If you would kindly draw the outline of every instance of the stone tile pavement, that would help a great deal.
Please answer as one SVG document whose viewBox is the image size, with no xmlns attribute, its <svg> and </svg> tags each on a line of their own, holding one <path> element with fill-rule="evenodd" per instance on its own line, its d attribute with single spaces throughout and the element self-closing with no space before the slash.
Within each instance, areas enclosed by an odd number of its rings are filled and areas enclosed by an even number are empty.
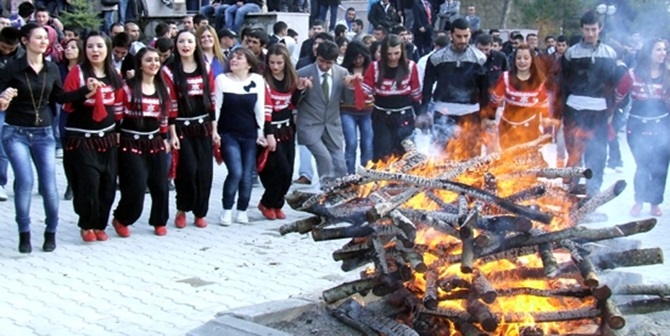
<svg viewBox="0 0 670 336">
<path fill-rule="evenodd" d="M 279 225 L 304 216 L 288 209 L 288 219 L 281 221 L 264 221 L 256 207 L 263 188 L 254 188 L 249 214 L 252 221 L 249 225 L 234 224 L 228 228 L 218 225 L 222 184 L 226 174 L 225 166 L 216 166 L 207 228 L 199 229 L 191 224 L 178 231 L 170 221 L 167 237 L 156 237 L 148 224 L 149 196 L 145 201 L 145 212 L 139 221 L 131 227 L 132 237 L 124 239 L 117 237 L 110 225 L 107 231 L 110 236 L 109 241 L 85 244 L 81 240 L 71 202 L 61 200 L 58 248 L 54 253 L 41 252 L 44 215 L 36 184 L 32 201 L 33 253 L 27 256 L 17 253 L 18 237 L 15 221 L 11 183 L 8 187 L 9 201 L 0 203 L 0 335 L 129 335 L 181 335 L 213 318 L 218 311 L 292 297 L 316 297 L 321 291 L 356 275 L 342 273 L 329 255 L 341 242 L 314 244 L 309 237 L 295 234 L 281 237 L 278 232 Z M 59 166 L 58 183 L 61 194 L 65 189 L 64 174 Z M 171 219 L 175 211 L 172 198 Z"/>
</svg>

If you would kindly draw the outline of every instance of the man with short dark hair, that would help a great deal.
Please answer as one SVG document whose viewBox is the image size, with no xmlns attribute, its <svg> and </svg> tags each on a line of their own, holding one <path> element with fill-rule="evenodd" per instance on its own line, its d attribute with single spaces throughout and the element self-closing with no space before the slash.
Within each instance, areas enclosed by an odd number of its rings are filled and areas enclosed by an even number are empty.
<svg viewBox="0 0 670 336">
<path fill-rule="evenodd" d="M 125 32 L 125 28 L 123 24 L 119 22 L 113 23 L 110 29 L 110 37 L 113 38 L 118 34 L 121 33 Z"/>
<path fill-rule="evenodd" d="M 394 27 L 393 33 L 399 36 L 403 41 L 405 46 L 407 58 L 417 63 L 421 55 L 419 49 L 413 43 L 409 42 L 409 33 L 406 27 L 398 25 Z"/>
<path fill-rule="evenodd" d="M 353 35 L 351 38 L 352 41 L 360 41 L 365 34 L 364 29 L 364 24 L 363 20 L 359 19 L 355 19 L 352 24 L 352 29 L 351 31 Z"/>
<path fill-rule="evenodd" d="M 155 47 L 158 52 L 161 64 L 162 65 L 170 64 L 174 58 L 173 50 L 174 48 L 174 43 L 172 39 L 168 37 L 161 37 L 156 40 Z"/>
<path fill-rule="evenodd" d="M 29 1 L 25 1 L 20 3 L 18 7 L 18 12 L 10 16 L 11 26 L 15 28 L 19 29 L 28 22 L 29 22 L 32 16 L 35 11 L 35 6 Z"/>
<path fill-rule="evenodd" d="M 471 31 L 476 31 L 480 29 L 480 20 L 479 16 L 476 15 L 476 10 L 475 6 L 471 6 L 467 7 L 467 14 L 464 18 L 468 23 L 470 26 Z"/>
<path fill-rule="evenodd" d="M 209 19 L 205 16 L 202 14 L 196 14 L 193 16 L 194 30 L 196 30 L 202 26 L 210 25 L 209 24 Z"/>
<path fill-rule="evenodd" d="M 265 58 L 264 49 L 268 42 L 268 37 L 266 32 L 263 29 L 257 28 L 251 30 L 245 37 L 243 41 L 243 46 L 250 50 L 257 58 L 259 62 L 260 66 L 260 73 L 263 73 L 265 66 Z"/>
<path fill-rule="evenodd" d="M 129 50 L 130 54 L 135 55 L 138 51 L 147 46 L 140 40 L 141 36 L 141 31 L 139 26 L 136 22 L 132 21 L 127 21 L 125 24 L 125 30 L 130 37 L 131 41 L 130 49 Z"/>
<path fill-rule="evenodd" d="M 385 27 L 381 26 L 376 26 L 373 31 L 373 35 L 377 41 L 381 43 L 388 34 L 388 30 Z"/>
<path fill-rule="evenodd" d="M 168 24 L 170 33 L 170 38 L 175 39 L 177 35 L 179 30 L 175 21 L 171 20 L 166 20 L 165 23 Z"/>
<path fill-rule="evenodd" d="M 594 176 L 586 181 L 587 195 L 592 197 L 598 193 L 602 184 L 607 152 L 607 138 L 608 120 L 610 116 L 608 103 L 613 101 L 613 89 L 616 85 L 616 52 L 610 47 L 599 41 L 599 35 L 602 30 L 601 22 L 595 12 L 587 12 L 580 20 L 581 29 L 583 38 L 579 43 L 569 48 L 562 59 L 562 82 L 563 94 L 566 99 L 562 117 L 564 125 L 565 137 L 568 154 L 567 166 L 572 167 L 579 166 L 583 162 L 585 167 L 591 168 Z M 573 185 L 577 183 L 579 179 L 574 179 L 570 181 Z"/>
<path fill-rule="evenodd" d="M 277 21 L 273 26 L 273 34 L 269 39 L 267 46 L 268 48 L 274 44 L 278 43 L 285 37 L 286 37 L 288 30 L 288 26 L 285 22 L 281 21 Z"/>
<path fill-rule="evenodd" d="M 68 41 L 74 39 L 79 39 L 81 33 L 81 29 L 79 27 L 75 26 L 65 26 L 63 30 L 64 40 L 64 41 Z"/>
<path fill-rule="evenodd" d="M 533 33 L 528 33 L 526 37 L 526 44 L 534 51 L 534 55 L 536 56 L 540 54 L 540 50 L 538 46 L 539 44 L 538 38 L 537 34 Z"/>
<path fill-rule="evenodd" d="M 556 39 L 553 35 L 549 35 L 545 37 L 545 54 L 550 55 L 554 53 L 556 44 Z"/>
<path fill-rule="evenodd" d="M 4 14 L 0 16 L 0 32 L 3 28 L 7 27 L 11 27 L 11 20 L 8 18 L 10 17 L 5 14 Z"/>
<path fill-rule="evenodd" d="M 495 86 L 502 73 L 509 70 L 509 64 L 506 55 L 501 52 L 497 51 L 492 48 L 493 40 L 492 36 L 487 34 L 482 34 L 477 37 L 475 44 L 475 47 L 488 57 L 484 66 L 486 70 L 488 78 L 488 82 L 491 88 Z"/>
<path fill-rule="evenodd" d="M 356 21 L 357 20 L 355 8 L 351 7 L 348 7 L 346 11 L 344 19 L 341 20 L 336 23 L 339 25 L 343 25 L 347 27 L 347 31 L 352 32 L 353 32 L 354 21 Z"/>
<path fill-rule="evenodd" d="M 435 104 L 435 112 L 432 118 L 435 141 L 446 154 L 452 159 L 468 159 L 479 155 L 480 121 L 480 109 L 488 103 L 488 79 L 485 67 L 486 57 L 483 53 L 469 44 L 471 32 L 468 22 L 461 18 L 452 22 L 451 31 L 451 45 L 434 53 L 429 59 L 425 73 L 422 108 L 418 110 L 417 127 L 422 129 L 431 124 L 431 116 L 426 113 L 431 97 Z M 436 82 L 437 85 L 433 93 L 433 86 Z"/>
<path fill-rule="evenodd" d="M 218 31 L 218 35 L 221 49 L 223 54 L 226 59 L 229 59 L 230 53 L 234 48 L 237 43 L 236 41 L 237 37 L 236 33 L 224 28 Z"/>
<path fill-rule="evenodd" d="M 315 158 L 322 188 L 334 178 L 346 175 L 347 171 L 344 156 L 344 150 L 343 146 L 344 140 L 340 117 L 340 103 L 345 87 L 345 79 L 348 75 L 348 71 L 335 63 L 338 56 L 339 49 L 335 43 L 330 41 L 325 41 L 316 47 L 316 62 L 299 70 L 297 75 L 301 78 L 312 78 L 313 86 L 305 90 L 303 98 L 297 106 L 297 115 L 296 124 L 298 144 L 306 146 Z"/>
<path fill-rule="evenodd" d="M 492 49 L 497 51 L 502 52 L 503 44 L 503 42 L 501 38 L 499 37 L 493 37 L 492 40 Z M 503 54 L 504 56 L 504 53 Z"/>
<path fill-rule="evenodd" d="M 312 51 L 311 55 L 308 55 L 304 57 L 300 58 L 296 65 L 296 69 L 298 70 L 306 66 L 315 62 L 317 56 L 316 52 L 319 45 L 327 41 L 335 42 L 331 34 L 325 32 L 317 34 L 312 38 L 313 42 L 312 47 Z"/>
<path fill-rule="evenodd" d="M 36 7 L 34 14 L 35 23 L 41 26 L 48 25 L 54 29 L 58 34 L 59 39 L 62 39 L 63 35 L 62 31 L 64 27 L 62 23 L 56 18 L 51 16 L 49 10 L 45 7 Z"/>
<path fill-rule="evenodd" d="M 182 20 L 182 25 L 184 30 L 190 31 L 194 31 L 194 23 L 193 16 L 191 15 L 186 15 Z"/>
<path fill-rule="evenodd" d="M 308 39 L 307 39 L 302 43 L 299 55 L 299 58 L 303 58 L 303 57 L 311 55 L 313 53 L 312 48 L 313 41 L 313 37 L 318 34 L 325 31 L 325 22 L 317 19 L 313 21 L 310 27 Z"/>
<path fill-rule="evenodd" d="M 495 39 L 495 38 L 499 38 L 501 37 L 501 33 L 499 29 L 490 29 L 489 31 L 489 35 L 491 35 L 491 37 Z"/>
<path fill-rule="evenodd" d="M 130 78 L 134 73 L 134 55 L 129 52 L 131 45 L 131 37 L 127 33 L 123 32 L 116 35 L 112 40 L 112 60 L 115 67 L 121 74 L 125 78 Z"/>
</svg>

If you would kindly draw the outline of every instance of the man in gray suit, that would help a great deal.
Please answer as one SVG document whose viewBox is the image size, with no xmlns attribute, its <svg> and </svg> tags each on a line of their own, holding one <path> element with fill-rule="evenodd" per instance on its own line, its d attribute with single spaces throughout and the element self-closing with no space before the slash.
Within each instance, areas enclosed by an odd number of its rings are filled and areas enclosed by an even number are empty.
<svg viewBox="0 0 670 336">
<path fill-rule="evenodd" d="M 348 75 L 347 70 L 335 64 L 338 54 L 338 47 L 333 41 L 324 41 L 316 50 L 316 61 L 312 64 L 298 70 L 298 77 L 303 78 L 312 78 L 313 86 L 305 91 L 297 107 L 297 128 L 298 144 L 306 146 L 315 158 L 318 171 L 322 184 L 332 179 L 346 174 L 346 166 L 344 158 L 343 145 L 344 140 L 340 117 L 340 105 L 341 97 L 345 87 L 345 79 Z"/>
</svg>

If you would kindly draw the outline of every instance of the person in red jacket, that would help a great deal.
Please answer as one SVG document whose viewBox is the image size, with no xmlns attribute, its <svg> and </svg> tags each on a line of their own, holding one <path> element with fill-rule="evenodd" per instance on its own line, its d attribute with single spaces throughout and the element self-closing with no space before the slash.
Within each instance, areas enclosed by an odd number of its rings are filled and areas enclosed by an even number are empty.
<svg viewBox="0 0 670 336">
<path fill-rule="evenodd" d="M 544 84 L 544 78 L 537 60 L 529 46 L 524 44 L 517 48 L 513 54 L 514 62 L 510 71 L 504 72 L 492 90 L 491 102 L 488 108 L 484 109 L 482 119 L 487 127 L 497 127 L 499 134 L 500 146 L 503 150 L 512 146 L 534 140 L 542 134 L 540 126 L 551 124 L 550 118 L 548 96 Z M 505 102 L 499 124 L 497 126 L 495 110 Z"/>
<path fill-rule="evenodd" d="M 421 104 L 421 90 L 418 73 L 417 66 L 413 61 L 408 60 L 404 43 L 400 37 L 392 34 L 388 36 L 382 43 L 381 50 L 381 60 L 372 62 L 364 74 L 363 87 L 366 94 L 373 96 L 375 101 L 372 116 L 373 138 L 373 161 L 385 160 L 392 155 L 401 155 L 405 152 L 400 143 L 414 132 L 414 112 Z"/>
</svg>

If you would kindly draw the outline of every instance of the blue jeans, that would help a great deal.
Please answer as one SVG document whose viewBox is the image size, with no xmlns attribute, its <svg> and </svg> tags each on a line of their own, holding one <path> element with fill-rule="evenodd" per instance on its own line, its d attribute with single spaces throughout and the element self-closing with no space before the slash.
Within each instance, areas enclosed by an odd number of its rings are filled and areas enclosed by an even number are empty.
<svg viewBox="0 0 670 336">
<path fill-rule="evenodd" d="M 213 20 L 215 23 L 214 27 L 217 31 L 225 27 L 225 10 L 232 5 L 221 4 L 216 7 L 209 5 L 205 6 L 201 8 L 200 13 L 209 19 L 211 23 Z"/>
<path fill-rule="evenodd" d="M 0 186 L 4 187 L 7 184 L 8 180 L 7 174 L 9 161 L 5 152 L 4 147 L 0 141 Z M 5 112 L 0 110 L 0 137 L 2 136 L 2 132 L 5 119 Z"/>
<path fill-rule="evenodd" d="M 343 113 L 341 115 L 343 133 L 345 140 L 345 158 L 348 174 L 355 174 L 356 166 L 356 153 L 358 146 L 358 141 L 359 137 L 357 133 L 360 133 L 360 165 L 365 166 L 372 159 L 373 145 L 373 134 L 371 113 L 359 114 Z"/>
<path fill-rule="evenodd" d="M 256 139 L 247 139 L 224 133 L 221 136 L 221 153 L 228 171 L 227 177 L 224 182 L 222 202 L 223 208 L 228 210 L 232 208 L 235 201 L 235 195 L 238 193 L 237 210 L 243 211 L 247 210 L 252 190 L 252 173 L 256 168 Z"/>
<path fill-rule="evenodd" d="M 126 17 L 128 5 L 129 0 L 120 0 L 120 2 L 118 6 L 118 20 L 121 24 L 125 24 Z"/>
<path fill-rule="evenodd" d="M 58 210 L 59 202 L 57 189 L 55 168 L 56 164 L 55 153 L 55 142 L 52 127 L 20 127 L 8 125 L 3 125 L 2 142 L 4 146 L 15 176 L 14 189 L 14 197 L 16 213 L 16 219 L 20 232 L 30 232 L 30 209 L 34 179 L 32 168 L 32 162 L 36 168 L 39 185 L 39 191 L 42 196 L 46 217 L 46 232 L 55 232 L 58 224 Z"/>
<path fill-rule="evenodd" d="M 303 145 L 299 145 L 299 157 L 300 161 L 299 168 L 299 177 L 305 177 L 311 181 L 313 180 L 314 175 L 314 171 L 312 163 L 313 156 L 307 147 Z"/>
<path fill-rule="evenodd" d="M 319 19 L 325 22 L 326 20 L 326 16 L 329 9 L 330 9 L 330 14 L 329 31 L 334 31 L 337 20 L 338 5 L 336 4 L 334 5 L 319 5 Z"/>
<path fill-rule="evenodd" d="M 104 17 L 103 24 L 103 32 L 109 34 L 110 32 L 111 27 L 114 22 L 114 15 L 115 11 L 104 11 L 103 14 L 103 19 Z"/>
<path fill-rule="evenodd" d="M 231 6 L 225 9 L 225 23 L 228 28 L 236 32 L 240 32 L 244 22 L 245 15 L 251 13 L 256 13 L 261 11 L 261 8 L 256 4 L 251 3 L 247 3 L 239 7 L 235 5 L 231 5 Z"/>
</svg>

